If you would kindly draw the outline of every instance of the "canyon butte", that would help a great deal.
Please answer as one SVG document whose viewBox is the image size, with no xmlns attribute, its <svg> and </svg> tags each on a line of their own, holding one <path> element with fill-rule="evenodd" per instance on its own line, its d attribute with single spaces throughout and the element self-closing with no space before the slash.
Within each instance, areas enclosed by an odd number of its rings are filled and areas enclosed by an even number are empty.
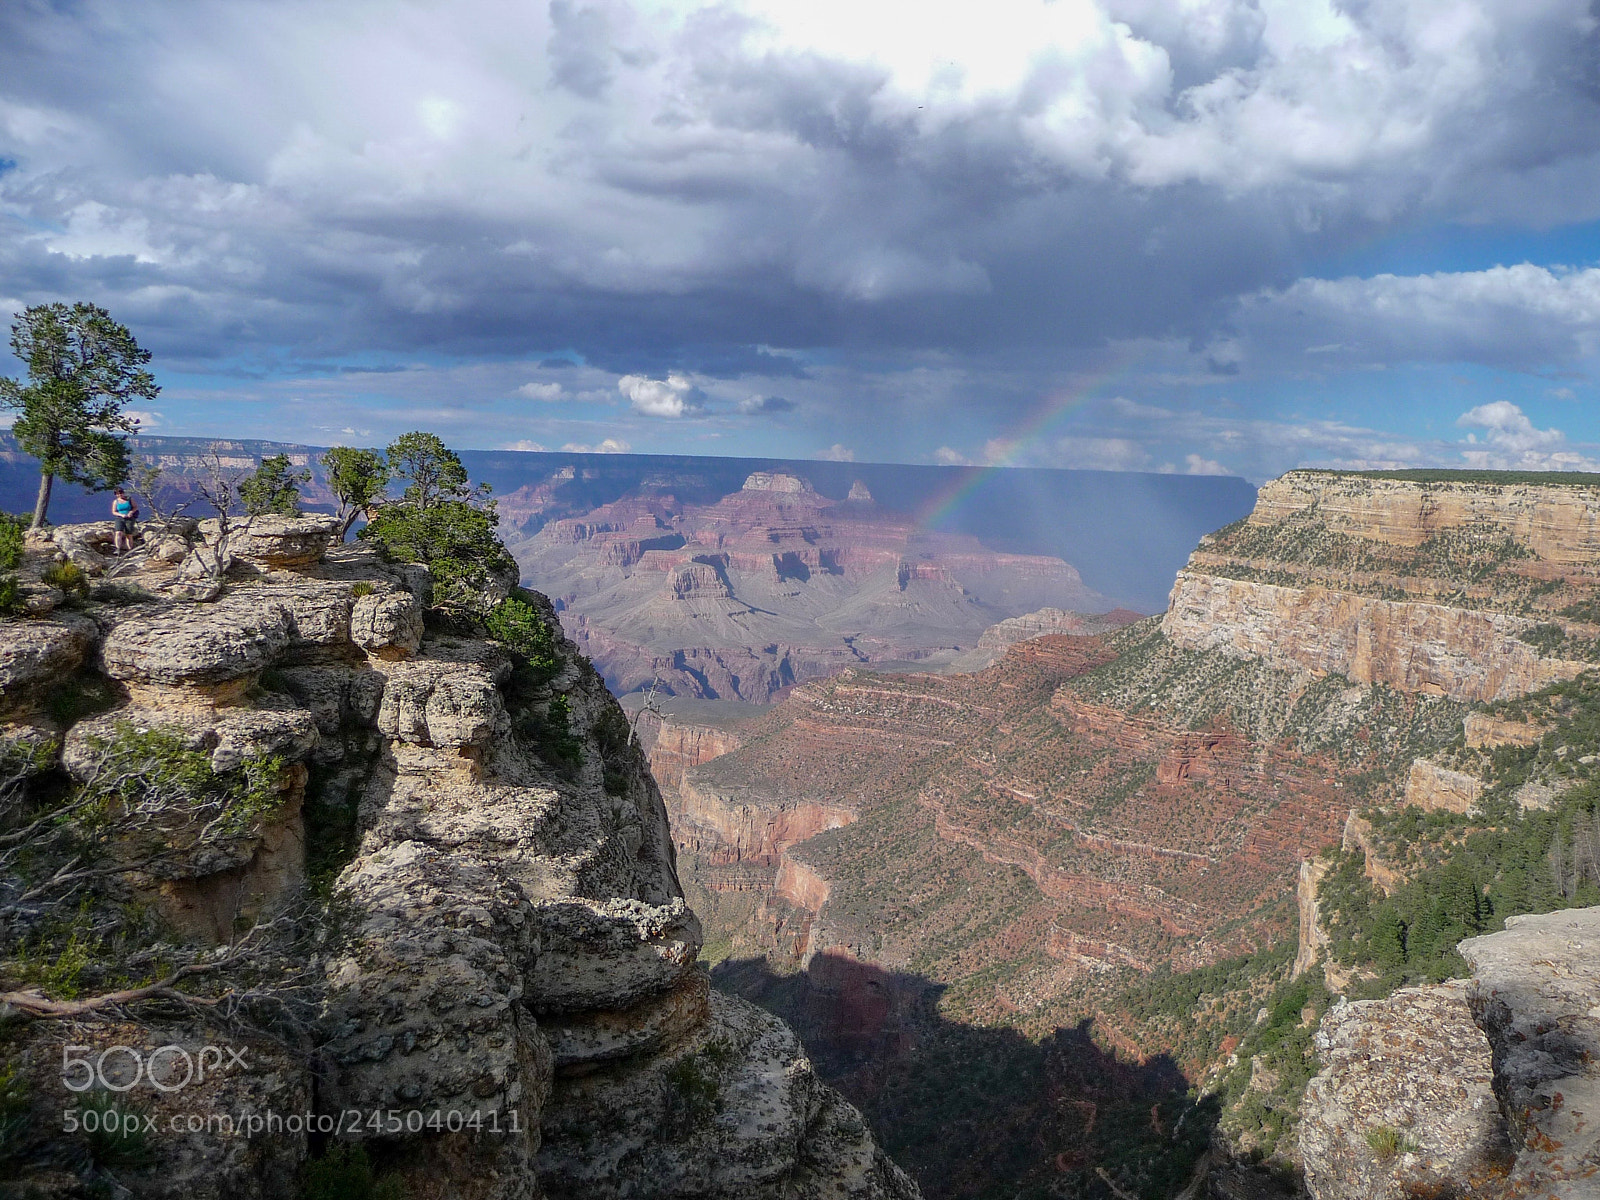
<svg viewBox="0 0 1600 1200">
<path fill-rule="evenodd" d="M 798 686 L 781 705 L 751 720 L 697 723 L 692 712 L 642 721 L 671 818 L 686 895 L 701 918 L 718 989 L 754 999 L 795 1026 L 822 1074 L 865 1112 L 888 1150 L 934 1197 L 1129 1196 L 1499 1197 L 1600 1195 L 1600 909 L 1600 740 L 1600 479 L 1584 475 L 1295 472 L 1264 486 L 1249 517 L 1200 540 L 1162 616 L 1112 631 L 1053 633 L 1013 643 L 995 663 L 969 674 L 842 672 Z"/>
<path fill-rule="evenodd" d="M 684 503 L 668 491 L 635 493 L 584 514 L 550 521 L 533 536 L 509 541 L 523 574 L 555 601 L 567 632 L 618 695 L 653 685 L 668 695 L 761 703 L 797 683 L 855 665 L 950 661 L 974 646 L 989 625 L 1045 607 L 1103 610 L 1112 606 L 1085 586 L 1075 568 L 1055 557 L 996 553 L 969 536 L 923 533 L 909 518 L 882 510 L 858 480 L 842 502 L 826 498 L 798 474 L 762 471 L 747 476 L 740 490 L 711 504 Z"/>
</svg>

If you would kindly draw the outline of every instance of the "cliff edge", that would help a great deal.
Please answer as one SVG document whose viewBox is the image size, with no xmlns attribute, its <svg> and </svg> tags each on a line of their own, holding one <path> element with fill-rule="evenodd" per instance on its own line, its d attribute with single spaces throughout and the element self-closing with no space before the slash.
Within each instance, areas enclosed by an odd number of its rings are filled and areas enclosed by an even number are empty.
<svg viewBox="0 0 1600 1200">
<path fill-rule="evenodd" d="M 1301 1137 L 1308 1191 L 1315 1200 L 1375 1200 L 1421 1195 L 1508 1200 L 1539 1196 L 1575 1200 L 1600 1193 L 1600 919 L 1600 907 L 1508 918 L 1504 931 L 1466 940 L 1459 949 L 1473 969 L 1472 979 L 1402 990 L 1385 999 L 1342 1004 L 1325 1016 L 1317 1041 L 1323 1067 L 1307 1089 Z"/>
<path fill-rule="evenodd" d="M 516 635 L 490 639 L 470 616 L 431 609 L 427 569 L 384 561 L 370 546 L 333 545 L 331 520 L 270 518 L 257 521 L 219 598 L 196 603 L 180 583 L 183 544 L 128 570 L 105 558 L 110 526 L 67 527 L 31 544 L 22 572 L 32 615 L 0 621 L 0 702 L 9 765 L 0 850 L 6 1107 L 0 1144 L 11 1194 L 286 1198 L 342 1172 L 371 1172 L 370 1194 L 440 1197 L 916 1197 L 918 1189 L 878 1149 L 859 1114 L 819 1081 L 792 1031 L 750 1004 L 711 992 L 699 955 L 701 926 L 683 900 L 663 803 L 626 719 L 540 595 L 515 595 Z M 138 1145 L 87 1130 L 83 1114 L 96 1105 L 139 1128 Z M 75 597 L 42 581 L 64 561 L 86 574 Z M 67 830 L 30 858 L 6 852 L 41 828 Z M 212 1070 L 179 1083 L 183 1061 Z"/>
</svg>

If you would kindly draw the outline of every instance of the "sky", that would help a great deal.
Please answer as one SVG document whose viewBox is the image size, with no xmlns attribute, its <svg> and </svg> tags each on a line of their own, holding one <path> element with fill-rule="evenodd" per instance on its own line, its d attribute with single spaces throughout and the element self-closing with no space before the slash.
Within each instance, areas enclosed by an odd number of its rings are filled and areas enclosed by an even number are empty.
<svg viewBox="0 0 1600 1200">
<path fill-rule="evenodd" d="M 1295 466 L 1600 469 L 1600 6 L 1587 0 L 726 0 L 452 0 L 436 3 L 361 0 L 0 1 L 0 312 L 80 298 L 106 306 L 150 350 L 163 393 L 141 412 L 146 432 L 371 445 L 422 427 L 463 448 L 578 449 L 1241 474 L 1258 482 Z M 0 350 L 0 375 L 22 369 Z"/>
</svg>

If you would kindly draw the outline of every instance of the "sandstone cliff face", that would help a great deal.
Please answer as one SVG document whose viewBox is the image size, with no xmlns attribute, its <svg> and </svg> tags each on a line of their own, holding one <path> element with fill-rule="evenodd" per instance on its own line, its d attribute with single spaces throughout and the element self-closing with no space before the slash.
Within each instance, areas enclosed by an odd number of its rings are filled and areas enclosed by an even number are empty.
<svg viewBox="0 0 1600 1200">
<path fill-rule="evenodd" d="M 1219 650 L 1295 668 L 1466 700 L 1489 700 L 1516 696 L 1577 674 L 1595 661 L 1594 633 L 1585 607 L 1596 591 L 1595 513 L 1600 511 L 1600 489 L 1575 485 L 1525 486 L 1414 482 L 1304 471 L 1291 473 L 1265 486 L 1249 519 L 1203 541 L 1175 586 L 1163 629 L 1180 647 Z"/>
<path fill-rule="evenodd" d="M 0 674 L 10 735 L 53 738 L 66 773 L 90 771 L 102 742 L 119 731 L 174 730 L 222 771 L 269 754 L 282 764 L 282 803 L 223 855 L 198 852 L 158 877 L 131 873 L 126 884 L 160 912 L 168 938 L 225 943 L 246 922 L 304 905 L 308 828 L 321 840 L 344 813 L 356 841 L 331 884 L 332 906 L 310 933 L 310 978 L 299 985 L 317 1012 L 297 1044 L 277 1034 L 238 1033 L 259 1047 L 253 1071 L 225 1080 L 207 1102 L 235 1111 L 400 1113 L 405 1126 L 347 1129 L 411 1195 L 446 1197 L 915 1197 L 916 1189 L 876 1146 L 858 1114 L 818 1080 L 792 1032 L 750 1004 L 708 993 L 699 922 L 683 901 L 663 804 L 622 714 L 591 667 L 558 633 L 555 676 L 530 677 L 504 647 L 428 616 L 427 572 L 388 565 L 366 546 L 329 546 L 329 521 L 259 525 L 240 570 L 215 602 L 187 601 L 171 563 L 152 563 L 74 611 L 0 623 Z M 304 1132 L 276 1138 L 233 1136 L 155 1142 L 153 1159 L 115 1175 L 141 1196 L 293 1197 L 311 1147 Z M 61 1099 L 59 1037 L 48 1021 L 33 1021 L 7 1049 L 47 1100 Z M 201 1044 L 231 1031 L 162 1014 L 155 1025 L 90 1027 L 86 1043 Z M 61 729 L 48 703 L 74 669 L 81 687 L 109 687 L 116 707 Z M 495 1123 L 497 1135 L 451 1132 L 453 1112 Z M 141 1096 L 161 1115 L 192 1106 L 194 1094 Z M 52 1135 L 40 1130 L 36 1159 L 48 1159 Z"/>
<path fill-rule="evenodd" d="M 1403 547 L 1415 547 L 1448 532 L 1493 525 L 1530 547 L 1542 560 L 1589 567 L 1600 555 L 1600 493 L 1593 486 L 1506 484 L 1447 480 L 1429 483 L 1295 470 L 1262 487 L 1250 525 L 1271 526 L 1313 511 L 1334 532 Z"/>
<path fill-rule="evenodd" d="M 664 719 L 652 713 L 642 714 L 638 724 L 641 743 L 649 756 L 651 773 L 664 793 L 670 794 L 680 786 L 689 771 L 712 759 L 731 752 L 741 744 L 741 734 L 730 724 L 711 725 L 670 717 Z"/>
<path fill-rule="evenodd" d="M 1600 908 L 1509 918 L 1504 931 L 1462 942 L 1461 951 L 1473 969 L 1473 979 L 1399 991 L 1387 999 L 1343 1005 L 1329 1013 L 1317 1038 L 1324 1068 L 1308 1087 L 1301 1139 L 1308 1189 L 1315 1200 L 1375 1200 L 1425 1194 L 1501 1200 L 1527 1197 L 1592 1198 L 1600 1185 L 1600 958 Z"/>
</svg>

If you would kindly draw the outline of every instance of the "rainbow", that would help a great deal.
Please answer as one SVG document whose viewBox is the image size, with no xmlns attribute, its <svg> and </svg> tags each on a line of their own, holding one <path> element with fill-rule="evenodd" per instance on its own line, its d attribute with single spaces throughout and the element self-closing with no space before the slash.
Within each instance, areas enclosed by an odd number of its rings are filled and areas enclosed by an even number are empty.
<svg viewBox="0 0 1600 1200">
<path fill-rule="evenodd" d="M 934 494 L 914 515 L 920 527 L 932 530 L 952 514 L 997 471 L 1024 464 L 1028 452 L 1054 435 L 1054 431 L 1067 417 L 1126 377 L 1135 361 L 1134 354 L 1122 352 L 1110 367 L 1085 378 L 1078 386 L 1068 389 L 1057 389 L 1046 394 L 1039 405 L 1004 436 L 992 440 L 989 445 L 1002 451 L 987 462 L 955 473 L 951 483 Z"/>
</svg>

